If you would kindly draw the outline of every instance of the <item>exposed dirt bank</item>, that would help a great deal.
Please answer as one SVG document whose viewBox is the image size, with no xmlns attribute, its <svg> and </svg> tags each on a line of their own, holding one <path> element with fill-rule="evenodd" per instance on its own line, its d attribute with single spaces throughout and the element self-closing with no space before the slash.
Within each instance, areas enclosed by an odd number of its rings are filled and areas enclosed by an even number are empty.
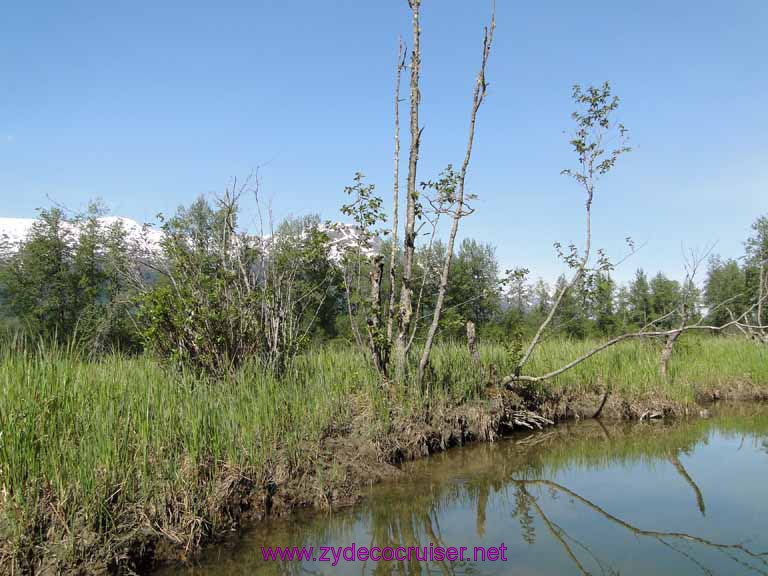
<svg viewBox="0 0 768 576">
<path fill-rule="evenodd" d="M 705 403 L 720 400 L 767 400 L 766 390 L 746 382 L 735 382 L 700 394 L 695 404 L 685 404 L 661 398 L 629 399 L 609 393 L 552 396 L 530 389 L 511 391 L 489 389 L 487 400 L 454 405 L 442 405 L 418 415 L 391 414 L 389 429 L 373 438 L 370 433 L 371 417 L 365 406 L 356 406 L 354 419 L 341 427 L 328 430 L 318 445 L 304 446 L 300 465 L 286 457 L 268 463 L 265 474 L 256 478 L 226 466 L 215 478 L 213 486 L 190 480 L 188 492 L 166 500 L 166 510 L 143 510 L 138 504 L 128 507 L 108 538 L 84 531 L 77 534 L 62 532 L 55 516 L 55 507 L 40 511 L 40 519 L 27 558 L 16 559 L 13 574 L 114 574 L 147 573 L 163 563 L 193 559 L 206 545 L 228 538 L 267 515 L 284 515 L 301 508 L 334 509 L 354 504 L 370 485 L 399 475 L 398 464 L 472 442 L 492 441 L 515 429 L 544 426 L 560 421 L 593 417 L 598 411 L 602 419 L 619 420 L 683 417 L 697 417 L 706 413 Z M 205 498 L 206 517 L 191 515 L 189 501 Z M 1 564 L 8 574 L 12 563 Z M 201 476 L 191 469 L 189 479 Z"/>
</svg>

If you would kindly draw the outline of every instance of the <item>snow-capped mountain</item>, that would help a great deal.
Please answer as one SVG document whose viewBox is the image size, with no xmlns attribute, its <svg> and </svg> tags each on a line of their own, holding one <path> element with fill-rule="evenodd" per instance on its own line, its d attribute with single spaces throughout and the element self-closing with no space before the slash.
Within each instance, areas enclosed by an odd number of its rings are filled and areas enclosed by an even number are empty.
<svg viewBox="0 0 768 576">
<path fill-rule="evenodd" d="M 159 249 L 159 244 L 162 237 L 162 232 L 150 226 L 143 225 L 129 218 L 109 216 L 98 219 L 105 228 L 120 222 L 126 232 L 127 240 L 131 243 L 139 245 L 153 252 Z M 15 252 L 28 236 L 36 220 L 31 218 L 6 218 L 0 217 L 0 252 Z M 79 227 L 75 224 L 63 221 L 62 226 L 66 227 L 76 238 L 79 233 Z"/>
<path fill-rule="evenodd" d="M 148 225 L 144 225 L 132 219 L 124 217 L 109 216 L 98 219 L 105 228 L 120 222 L 127 234 L 127 241 L 133 245 L 141 248 L 147 253 L 156 254 L 160 252 L 160 245 L 163 235 L 162 231 Z M 0 218 L 0 253 L 15 252 L 28 236 L 36 220 L 31 218 Z M 328 234 L 331 260 L 339 261 L 345 249 L 356 244 L 359 233 L 356 227 L 350 224 L 338 223 L 329 226 L 325 225 L 321 226 L 322 231 Z M 371 248 L 362 252 L 369 256 L 378 250 L 380 243 L 379 238 L 374 238 L 371 243 Z M 63 223 L 69 229 L 75 238 L 79 234 L 78 226 L 71 223 Z"/>
<path fill-rule="evenodd" d="M 319 228 L 329 237 L 329 256 L 332 261 L 337 262 L 341 259 L 346 248 L 356 246 L 358 241 L 359 233 L 358 229 L 350 224 L 337 223 L 330 225 L 323 225 Z M 371 238 L 370 247 L 362 249 L 362 254 L 368 257 L 372 256 L 379 251 L 381 240 L 377 237 Z"/>
</svg>

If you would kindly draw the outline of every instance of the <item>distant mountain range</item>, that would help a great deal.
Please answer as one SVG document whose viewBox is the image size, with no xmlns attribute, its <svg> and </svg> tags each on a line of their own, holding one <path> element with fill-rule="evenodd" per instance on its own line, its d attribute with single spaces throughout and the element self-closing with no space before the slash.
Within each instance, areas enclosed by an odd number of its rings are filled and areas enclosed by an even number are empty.
<svg viewBox="0 0 768 576">
<path fill-rule="evenodd" d="M 106 227 L 120 221 L 126 231 L 129 242 L 136 244 L 146 250 L 155 253 L 160 251 L 160 245 L 163 235 L 162 231 L 148 225 L 144 225 L 132 219 L 124 217 L 109 216 L 98 219 Z M 6 218 L 0 217 L 0 253 L 13 253 L 28 236 L 33 225 L 36 220 L 31 218 Z M 330 255 L 333 260 L 338 260 L 345 247 L 354 245 L 358 234 L 356 229 L 353 225 L 340 223 L 328 226 L 322 228 L 330 238 Z M 375 238 L 372 249 L 368 251 L 372 254 L 377 251 L 380 245 L 380 240 Z M 78 233 L 77 226 L 66 222 L 75 237 Z"/>
<path fill-rule="evenodd" d="M 105 227 L 121 222 L 127 234 L 127 239 L 133 243 L 138 243 L 153 251 L 159 249 L 159 244 L 162 237 L 162 232 L 150 226 L 143 225 L 129 218 L 109 216 L 98 219 Z M 0 218 L 0 249 L 4 252 L 15 252 L 19 246 L 28 236 L 36 219 L 28 218 Z M 62 224 L 70 229 L 76 238 L 79 231 L 77 226 L 68 222 Z"/>
</svg>

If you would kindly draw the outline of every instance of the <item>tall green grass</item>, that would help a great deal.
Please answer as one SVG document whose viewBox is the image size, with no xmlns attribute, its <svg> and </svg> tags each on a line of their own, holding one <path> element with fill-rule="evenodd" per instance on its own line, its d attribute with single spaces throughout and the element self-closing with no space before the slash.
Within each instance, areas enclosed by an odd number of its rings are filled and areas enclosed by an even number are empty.
<svg viewBox="0 0 768 576">
<path fill-rule="evenodd" d="M 278 458 L 306 466 L 320 441 L 329 430 L 349 428 L 355 418 L 364 418 L 363 433 L 384 434 L 390 425 L 393 412 L 420 414 L 425 400 L 418 387 L 406 385 L 385 390 L 363 354 L 345 347 L 313 350 L 299 357 L 287 375 L 279 379 L 249 365 L 225 381 L 212 382 L 193 374 L 168 370 L 149 357 L 110 356 L 89 362 L 70 350 L 45 346 L 29 349 L 10 346 L 0 352 L 0 540 L 21 543 L 43 537 L 46 526 L 61 530 L 89 530 L 96 534 L 117 533 L 147 510 L 164 511 L 170 502 L 182 502 L 189 514 L 205 516 L 209 495 L 218 488 L 214 480 L 231 468 L 259 482 L 267 479 Z M 692 399 L 697 391 L 738 381 L 768 388 L 768 349 L 740 338 L 681 338 L 672 362 L 670 379 L 663 381 L 658 376 L 658 344 L 631 341 L 595 357 L 553 381 L 550 386 L 579 394 L 607 385 L 626 397 L 660 394 L 683 401 Z M 489 370 L 474 367 L 464 345 L 445 343 L 435 348 L 429 401 L 459 403 L 483 397 Z M 588 350 L 595 343 L 554 340 L 545 342 L 532 357 L 528 373 L 548 371 Z M 498 375 L 512 372 L 512 360 L 503 347 L 488 345 L 481 349 L 484 364 L 494 364 Z"/>
</svg>

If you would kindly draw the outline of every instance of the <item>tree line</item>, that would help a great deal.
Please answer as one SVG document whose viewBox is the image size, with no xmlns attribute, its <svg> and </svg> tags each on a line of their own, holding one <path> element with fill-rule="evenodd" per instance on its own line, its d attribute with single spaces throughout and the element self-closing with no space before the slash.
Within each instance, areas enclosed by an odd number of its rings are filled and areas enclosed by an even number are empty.
<svg viewBox="0 0 768 576">
<path fill-rule="evenodd" d="M 59 208 L 42 210 L 24 242 L 5 251 L 0 267 L 0 296 L 6 329 L 16 326 L 34 335 L 63 342 L 82 341 L 89 350 L 121 349 L 128 352 L 149 348 L 165 356 L 212 367 L 257 353 L 256 341 L 266 338 L 267 325 L 277 331 L 272 337 L 290 345 L 286 358 L 309 344 L 337 341 L 360 344 L 367 325 L 363 312 L 374 260 L 379 257 L 386 269 L 392 253 L 390 241 L 376 242 L 375 257 L 366 250 L 379 238 L 359 234 L 334 255 L 332 248 L 334 226 L 316 216 L 285 220 L 266 239 L 235 230 L 238 206 L 231 199 L 211 202 L 201 197 L 162 222 L 161 256 L 152 253 L 142 239 L 130 235 L 120 220 L 104 224 L 105 208 L 94 202 L 86 213 L 69 217 Z M 742 314 L 759 295 L 760 250 L 768 250 L 768 216 L 756 218 L 743 255 L 734 259 L 710 255 L 702 282 L 672 279 L 659 272 L 652 276 L 639 268 L 630 282 L 619 286 L 606 270 L 579 284 L 561 299 L 551 326 L 552 333 L 572 338 L 609 337 L 643 328 L 657 318 L 656 327 L 670 330 L 676 322 L 675 312 L 686 306 L 692 318 L 704 318 L 709 325 L 722 326 Z M 528 267 L 501 271 L 494 246 L 469 238 L 460 242 L 451 259 L 438 337 L 464 339 L 467 322 L 475 324 L 482 339 L 504 342 L 516 336 L 533 336 L 569 280 L 563 274 L 550 284 L 541 278 L 532 281 Z M 440 281 L 440 268 L 446 259 L 446 243 L 438 239 L 414 251 L 413 276 L 416 281 L 415 340 L 424 341 L 436 303 Z M 251 323 L 249 308 L 263 308 L 264 317 Z M 278 310 L 270 322 L 268 301 L 293 311 Z M 396 270 L 402 267 L 402 245 L 395 248 Z M 290 336 L 282 333 L 277 318 L 289 325 Z M 267 345 L 273 351 L 281 347 L 274 342 Z"/>
</svg>

